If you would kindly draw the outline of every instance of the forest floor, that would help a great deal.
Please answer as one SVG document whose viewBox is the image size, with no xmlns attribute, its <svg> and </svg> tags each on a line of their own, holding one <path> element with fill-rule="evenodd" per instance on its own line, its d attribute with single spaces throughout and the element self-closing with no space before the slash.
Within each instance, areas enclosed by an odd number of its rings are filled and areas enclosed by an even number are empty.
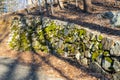
<svg viewBox="0 0 120 80">
<path fill-rule="evenodd" d="M 102 78 L 106 76 L 102 75 L 99 73 L 94 72 L 88 69 L 87 66 L 80 65 L 78 62 L 73 60 L 58 56 L 50 54 L 40 52 L 36 53 L 30 52 L 18 52 L 10 49 L 7 43 L 8 41 L 10 30 L 9 16 L 5 16 L 6 20 L 6 22 L 0 22 L 0 56 L 12 58 L 17 59 L 18 62 L 24 65 L 31 66 L 32 64 L 32 70 L 35 77 L 35 71 L 37 71 L 40 67 L 44 74 L 56 77 L 57 78 L 62 78 L 60 79 L 63 80 L 103 80 L 105 79 Z M 82 6 L 79 6 L 79 8 L 76 8 L 74 3 L 66 5 L 65 3 L 65 9 L 61 10 L 57 7 L 54 8 L 54 15 L 49 16 L 50 18 L 57 19 L 65 21 L 69 21 L 80 25 L 84 27 L 89 28 L 92 30 L 100 32 L 105 35 L 110 36 L 111 36 L 116 39 L 120 40 L 120 28 L 111 28 L 108 20 L 103 19 L 99 19 L 99 18 L 97 15 L 106 11 L 112 10 L 110 11 L 115 11 L 120 9 L 120 7 L 112 7 L 102 6 L 96 3 L 94 6 L 96 10 L 90 14 L 86 13 L 83 13 L 82 8 Z M 29 15 L 40 15 L 35 11 L 39 11 L 37 9 L 35 10 L 33 9 Z M 12 74 L 14 71 L 15 67 L 12 63 L 11 65 L 13 68 L 11 72 Z M 52 79 L 42 79 L 45 80 L 54 80 Z M 25 13 L 26 15 L 25 11 L 21 12 L 24 14 Z M 45 17 L 46 16 L 46 12 L 44 12 Z M 110 80 L 106 78 L 105 80 L 106 80 Z M 6 80 L 8 80 L 7 78 Z M 33 80 L 35 80 L 34 78 Z M 37 78 L 36 80 L 38 80 Z"/>
<path fill-rule="evenodd" d="M 111 26 L 109 22 L 109 20 L 100 18 L 98 15 L 108 11 L 119 11 L 120 9 L 120 5 L 116 6 L 114 6 L 111 4 L 107 4 L 105 5 L 104 3 L 94 2 L 93 4 L 93 8 L 94 8 L 93 12 L 89 13 L 85 13 L 83 12 L 83 8 L 82 4 L 79 4 L 79 7 L 76 8 L 75 5 L 75 3 L 67 4 L 63 5 L 66 7 L 62 10 L 60 10 L 59 7 L 54 8 L 54 15 L 50 16 L 51 18 L 60 20 L 67 21 L 77 24 L 83 27 L 91 29 L 91 30 L 99 32 L 104 35 L 109 36 L 114 39 L 116 39 L 120 40 L 120 27 L 111 28 Z M 118 4 L 120 4 L 120 1 L 118 1 Z M 100 0 L 98 1 L 102 1 L 104 0 Z"/>
</svg>

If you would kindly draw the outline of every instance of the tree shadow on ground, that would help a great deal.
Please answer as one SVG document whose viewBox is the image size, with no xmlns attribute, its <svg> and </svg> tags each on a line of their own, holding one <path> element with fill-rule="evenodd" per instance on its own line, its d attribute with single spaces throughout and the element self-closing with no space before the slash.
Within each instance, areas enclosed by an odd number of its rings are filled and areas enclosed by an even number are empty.
<svg viewBox="0 0 120 80">
<path fill-rule="evenodd" d="M 99 3 L 93 2 L 92 4 L 97 6 L 105 8 L 107 10 L 120 10 L 120 7 L 119 6 L 115 6 L 115 4 L 113 5 L 109 5 L 106 3 L 107 4 L 103 3 Z"/>
<path fill-rule="evenodd" d="M 0 42 L 1 44 L 3 40 L 9 35 L 8 26 L 7 24 L 9 23 L 5 22 L 4 25 L 3 23 L 0 29 Z"/>
<path fill-rule="evenodd" d="M 9 35 L 9 31 L 7 34 L 6 32 L 5 36 L 3 32 L 3 36 L 4 35 L 1 39 L 0 37 L 0 43 L 2 43 L 2 41 Z"/>
<path fill-rule="evenodd" d="M 0 80 L 39 80 L 38 77 L 37 73 L 36 75 L 36 71 L 38 68 L 37 69 L 38 65 L 34 64 L 34 59 L 31 64 L 21 63 L 19 61 L 21 57 L 21 53 L 22 55 L 21 51 L 20 53 L 18 53 L 16 57 L 18 58 L 11 60 L 13 59 L 7 58 L 0 59 L 1 61 L 0 62 L 0 67 L 3 68 L 1 66 L 4 66 L 3 70 L 0 72 Z"/>
<path fill-rule="evenodd" d="M 83 14 L 84 11 L 78 7 L 77 8 L 75 4 L 67 4 L 64 6 L 65 10 L 68 10 L 74 12 L 81 13 L 82 12 Z"/>
<path fill-rule="evenodd" d="M 3 65 L 8 68 L 7 71 L 3 74 L 3 77 L 0 78 L 1 80 L 11 80 L 10 78 L 11 78 L 12 75 L 12 72 L 14 72 L 16 68 L 18 61 L 19 57 L 17 56 L 18 58 L 13 61 L 11 61 L 9 60 L 9 61 L 6 61 L 7 60 L 7 58 L 6 59 L 3 59 L 3 62 L 2 63 L 0 63 L 0 65 Z M 20 53 L 17 54 L 19 55 Z M 3 72 L 1 71 L 1 72 Z M 1 59 L 2 60 L 2 59 Z M 6 62 L 7 62 L 7 63 Z M 4 68 L 3 68 L 4 69 Z M 1 74 L 2 74 L 2 73 Z"/>
<path fill-rule="evenodd" d="M 32 55 L 32 62 L 29 64 L 30 70 L 28 74 L 25 79 L 26 80 L 39 80 L 38 77 L 37 72 L 38 68 L 42 65 L 40 64 L 35 64 L 35 60 L 34 55 Z M 34 54 L 35 53 L 30 53 L 33 54 Z"/>
<path fill-rule="evenodd" d="M 90 28 L 88 29 L 94 30 L 99 32 L 104 33 L 108 35 L 111 35 L 120 36 L 120 30 L 118 30 L 110 28 L 103 26 L 101 26 L 97 24 L 85 22 L 73 20 L 66 18 L 63 19 L 63 18 L 58 17 L 54 16 L 50 16 L 51 19 L 56 19 L 68 22 L 77 24 L 83 27 Z"/>
</svg>

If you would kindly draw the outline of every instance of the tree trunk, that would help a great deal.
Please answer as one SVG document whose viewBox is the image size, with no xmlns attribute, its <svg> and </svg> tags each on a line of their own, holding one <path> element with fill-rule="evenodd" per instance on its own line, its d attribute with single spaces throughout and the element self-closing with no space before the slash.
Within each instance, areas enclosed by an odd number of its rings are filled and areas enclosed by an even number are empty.
<svg viewBox="0 0 120 80">
<path fill-rule="evenodd" d="M 78 0 L 76 0 L 76 7 L 78 7 Z"/>
<path fill-rule="evenodd" d="M 53 7 L 53 2 L 54 1 L 50 0 L 51 12 L 52 16 L 54 14 Z"/>
<path fill-rule="evenodd" d="M 48 7 L 47 0 L 45 0 L 45 4 L 47 15 L 48 16 L 49 16 L 49 12 Z"/>
<path fill-rule="evenodd" d="M 40 15 L 42 12 L 42 6 L 41 8 L 42 3 L 41 2 L 43 1 L 39 0 L 38 0 L 39 11 Z"/>
<path fill-rule="evenodd" d="M 64 8 L 63 1 L 64 0 L 57 0 L 58 2 L 58 4 L 61 10 L 62 9 Z"/>
<path fill-rule="evenodd" d="M 92 10 L 92 5 L 91 0 L 83 0 L 83 8 L 84 12 L 88 12 L 89 14 Z"/>
<path fill-rule="evenodd" d="M 57 0 L 53 0 L 53 3 L 56 4 L 57 2 Z"/>
</svg>

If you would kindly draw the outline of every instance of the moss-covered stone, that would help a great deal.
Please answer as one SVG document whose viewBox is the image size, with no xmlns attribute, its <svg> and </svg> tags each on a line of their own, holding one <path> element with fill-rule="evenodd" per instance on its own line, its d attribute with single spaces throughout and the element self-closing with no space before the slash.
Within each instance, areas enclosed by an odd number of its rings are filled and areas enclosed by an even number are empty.
<svg viewBox="0 0 120 80">
<path fill-rule="evenodd" d="M 86 31 L 84 29 L 80 29 L 79 31 L 78 29 L 78 35 L 81 36 L 86 34 Z"/>
<path fill-rule="evenodd" d="M 101 35 L 98 36 L 98 41 L 101 41 L 103 38 L 103 36 Z"/>
<path fill-rule="evenodd" d="M 112 59 L 109 57 L 105 57 L 102 61 L 102 67 L 107 71 L 114 72 L 114 69 L 112 65 L 113 63 Z"/>
<path fill-rule="evenodd" d="M 96 51 L 92 53 L 92 59 L 93 61 L 96 60 L 100 53 L 97 51 Z"/>
<path fill-rule="evenodd" d="M 114 61 L 109 57 L 105 57 L 105 60 L 111 63 Z"/>
<path fill-rule="evenodd" d="M 103 47 L 102 43 L 100 43 L 99 42 L 98 47 L 101 51 L 103 48 Z"/>
<path fill-rule="evenodd" d="M 105 56 L 110 56 L 110 52 L 108 51 L 104 51 L 103 54 Z"/>
</svg>

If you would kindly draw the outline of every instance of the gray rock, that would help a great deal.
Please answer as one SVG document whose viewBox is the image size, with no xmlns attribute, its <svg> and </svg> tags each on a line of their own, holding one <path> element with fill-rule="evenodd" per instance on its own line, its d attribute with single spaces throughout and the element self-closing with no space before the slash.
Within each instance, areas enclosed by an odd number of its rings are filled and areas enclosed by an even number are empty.
<svg viewBox="0 0 120 80">
<path fill-rule="evenodd" d="M 120 80 L 120 72 L 116 72 L 118 73 L 113 74 L 113 80 Z"/>
<path fill-rule="evenodd" d="M 96 35 L 97 42 L 98 40 L 100 42 L 103 38 L 103 36 L 101 35 Z"/>
<path fill-rule="evenodd" d="M 111 19 L 115 16 L 114 15 L 112 12 L 106 12 L 101 15 L 103 17 L 101 18 Z"/>
<path fill-rule="evenodd" d="M 110 49 L 110 53 L 111 55 L 120 56 L 120 42 L 116 42 L 115 45 L 115 46 Z"/>
<path fill-rule="evenodd" d="M 75 53 L 75 58 L 78 60 L 80 60 L 80 57 L 81 55 L 78 51 L 76 55 Z"/>
<path fill-rule="evenodd" d="M 96 62 L 97 61 L 100 66 L 102 62 L 102 55 L 101 54 L 96 58 Z"/>
<path fill-rule="evenodd" d="M 62 46 L 64 41 L 63 40 L 59 40 L 58 44 L 58 48 L 61 48 Z"/>
<path fill-rule="evenodd" d="M 83 38 L 83 43 L 87 44 L 88 42 L 88 40 L 84 39 Z"/>
<path fill-rule="evenodd" d="M 110 50 L 110 48 L 114 45 L 114 41 L 111 39 L 107 38 L 103 38 L 102 43 L 104 51 L 105 50 Z"/>
<path fill-rule="evenodd" d="M 111 63 L 109 62 L 105 59 L 103 59 L 102 63 L 102 67 L 106 70 L 110 71 L 109 67 L 110 68 L 111 67 Z"/>
<path fill-rule="evenodd" d="M 85 38 L 86 36 L 87 40 L 90 40 L 90 34 L 91 34 L 88 30 L 88 33 L 86 30 Z"/>
<path fill-rule="evenodd" d="M 94 40 L 95 38 L 95 34 L 94 33 L 90 33 L 89 36 L 90 36 L 90 40 Z"/>
<path fill-rule="evenodd" d="M 91 46 L 92 51 L 98 50 L 99 47 L 98 46 L 99 42 L 93 42 L 92 48 Z"/>
<path fill-rule="evenodd" d="M 85 42 L 85 43 L 89 43 L 87 42 L 90 41 L 90 38 L 86 36 L 84 37 L 85 39 L 84 38 Z"/>
<path fill-rule="evenodd" d="M 69 53 L 65 52 L 64 53 L 64 57 L 68 57 Z"/>
<path fill-rule="evenodd" d="M 120 12 L 118 12 L 113 18 L 111 21 L 111 22 L 114 28 L 115 27 L 120 27 Z"/>
<path fill-rule="evenodd" d="M 64 30 L 64 34 L 66 37 L 69 33 L 69 29 L 65 28 Z"/>
<path fill-rule="evenodd" d="M 104 18 L 109 19 L 110 23 L 112 26 L 113 27 L 120 27 L 120 12 L 106 12 L 102 14 L 102 18 Z"/>
<path fill-rule="evenodd" d="M 94 44 L 94 42 L 90 42 L 90 40 L 86 45 L 86 46 L 88 49 L 92 49 L 92 48 Z"/>
<path fill-rule="evenodd" d="M 113 64 L 113 67 L 117 73 L 118 72 L 120 71 L 120 62 L 116 60 L 115 60 Z"/>
<path fill-rule="evenodd" d="M 41 27 L 44 28 L 50 24 L 51 20 L 49 18 L 45 17 L 42 19 L 43 26 Z"/>
<path fill-rule="evenodd" d="M 85 53 L 84 53 L 86 58 L 91 58 L 92 55 L 91 55 L 90 51 L 85 51 Z"/>
<path fill-rule="evenodd" d="M 56 25 L 60 25 L 61 28 L 65 28 L 63 27 L 69 23 L 67 22 L 54 19 L 54 23 L 55 21 Z"/>
<path fill-rule="evenodd" d="M 68 23 L 67 26 L 67 28 L 72 29 L 74 28 L 75 24 L 73 23 Z"/>
<path fill-rule="evenodd" d="M 88 64 L 88 59 L 86 58 L 84 58 L 80 60 L 82 64 L 87 66 Z"/>
</svg>

